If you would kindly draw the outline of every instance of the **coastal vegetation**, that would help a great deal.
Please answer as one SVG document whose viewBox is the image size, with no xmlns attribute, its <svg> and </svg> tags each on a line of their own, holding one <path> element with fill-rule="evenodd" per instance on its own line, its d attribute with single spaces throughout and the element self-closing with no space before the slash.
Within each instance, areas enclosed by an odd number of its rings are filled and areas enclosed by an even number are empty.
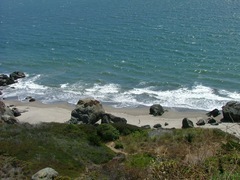
<svg viewBox="0 0 240 180">
<path fill-rule="evenodd" d="M 59 174 L 58 179 L 238 179 L 240 176 L 240 148 L 239 139 L 220 130 L 216 129 L 204 129 L 200 128 L 180 129 L 174 129 L 170 130 L 162 129 L 147 130 L 132 125 L 119 123 L 113 124 L 90 125 L 84 124 L 43 123 L 36 125 L 24 124 L 0 124 L 0 172 L 1 178 L 28 179 L 39 170 L 48 167 L 55 169 Z"/>
</svg>

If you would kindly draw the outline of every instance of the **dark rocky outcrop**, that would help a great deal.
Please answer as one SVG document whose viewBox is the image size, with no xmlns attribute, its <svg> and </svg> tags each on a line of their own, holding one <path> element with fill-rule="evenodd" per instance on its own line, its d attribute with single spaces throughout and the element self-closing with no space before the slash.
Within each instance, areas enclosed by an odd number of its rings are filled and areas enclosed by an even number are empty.
<svg viewBox="0 0 240 180">
<path fill-rule="evenodd" d="M 208 118 L 207 120 L 208 124 L 214 124 L 218 122 L 213 118 Z"/>
<path fill-rule="evenodd" d="M 161 116 L 164 112 L 164 111 L 163 107 L 159 104 L 155 104 L 151 106 L 150 109 L 150 114 L 152 114 L 154 116 Z"/>
<path fill-rule="evenodd" d="M 210 116 L 215 117 L 216 117 L 221 114 L 219 110 L 217 109 L 215 109 L 211 111 L 206 114 L 207 116 L 212 117 Z"/>
<path fill-rule="evenodd" d="M 36 99 L 30 96 L 29 96 L 24 99 L 30 101 L 28 102 L 32 102 L 36 101 Z"/>
<path fill-rule="evenodd" d="M 193 122 L 187 118 L 184 118 L 182 121 L 182 127 L 183 129 L 188 128 L 193 128 L 194 126 Z"/>
<path fill-rule="evenodd" d="M 18 71 L 11 73 L 10 76 L 4 74 L 0 74 L 0 86 L 5 86 L 13 84 L 17 82 L 16 80 L 20 78 L 22 78 L 26 77 L 24 73 L 19 71 L 17 72 Z"/>
<path fill-rule="evenodd" d="M 11 78 L 6 75 L 2 74 L 0 74 L 0 86 L 5 86 L 10 85 L 15 83 L 15 81 Z"/>
<path fill-rule="evenodd" d="M 75 124 L 94 124 L 101 120 L 101 123 L 127 123 L 127 121 L 125 118 L 117 117 L 111 114 L 105 113 L 105 111 L 100 102 L 96 100 L 92 99 L 82 99 L 84 100 L 79 100 L 77 104 L 75 109 L 73 110 L 71 114 L 71 119 L 66 123 Z"/>
<path fill-rule="evenodd" d="M 204 119 L 202 119 L 198 120 L 198 122 L 196 124 L 196 125 L 201 126 L 205 125 L 206 123 Z"/>
<path fill-rule="evenodd" d="M 26 76 L 23 72 L 17 71 L 16 71 L 12 73 L 11 72 L 10 77 L 11 79 L 16 80 L 21 78 L 25 78 Z"/>
<path fill-rule="evenodd" d="M 153 127 L 157 129 L 160 128 L 162 128 L 162 125 L 160 124 L 155 124 Z"/>
<path fill-rule="evenodd" d="M 226 105 L 222 107 L 223 118 L 222 121 L 225 122 L 240 122 L 240 102 L 235 101 L 231 101 L 227 103 L 226 104 Z"/>
<path fill-rule="evenodd" d="M 127 121 L 125 118 L 118 117 L 111 114 L 105 113 L 103 113 L 101 119 L 102 120 L 101 123 L 125 123 L 126 125 Z"/>
</svg>

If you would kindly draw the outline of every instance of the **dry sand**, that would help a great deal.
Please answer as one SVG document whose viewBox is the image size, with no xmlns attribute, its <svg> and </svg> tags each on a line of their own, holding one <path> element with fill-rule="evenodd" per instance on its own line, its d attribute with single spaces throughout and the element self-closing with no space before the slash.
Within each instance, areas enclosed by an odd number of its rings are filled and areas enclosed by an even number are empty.
<svg viewBox="0 0 240 180">
<path fill-rule="evenodd" d="M 206 111 L 193 110 L 187 109 L 182 109 L 168 108 L 166 112 L 161 116 L 153 116 L 149 114 L 149 107 L 129 108 L 115 108 L 108 106 L 104 106 L 105 111 L 119 117 L 123 117 L 127 120 L 128 124 L 139 126 L 149 125 L 152 127 L 156 124 L 161 124 L 163 128 L 182 128 L 182 119 L 186 117 L 192 121 L 197 128 L 196 123 L 199 119 L 207 119 Z M 8 101 L 4 101 L 6 105 L 13 105 L 23 112 L 21 116 L 17 117 L 20 122 L 27 122 L 31 124 L 36 124 L 42 122 L 56 122 L 63 123 L 69 120 L 71 116 L 71 111 L 76 107 L 67 103 L 47 104 L 43 104 L 39 102 L 26 102 L 12 101 L 6 100 Z M 240 138 L 240 123 L 220 123 L 218 126 L 214 125 L 206 124 L 200 128 L 217 128 L 229 133 L 233 134 Z M 219 123 L 223 115 L 219 115 L 216 119 Z M 169 125 L 165 125 L 166 122 Z"/>
</svg>

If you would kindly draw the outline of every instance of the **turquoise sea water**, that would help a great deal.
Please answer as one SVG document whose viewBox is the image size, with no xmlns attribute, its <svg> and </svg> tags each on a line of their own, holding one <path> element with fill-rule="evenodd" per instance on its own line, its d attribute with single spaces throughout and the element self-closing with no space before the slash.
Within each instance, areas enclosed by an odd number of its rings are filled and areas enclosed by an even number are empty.
<svg viewBox="0 0 240 180">
<path fill-rule="evenodd" d="M 2 97 L 23 99 L 28 95 L 47 103 L 66 101 L 70 103 L 76 103 L 80 98 L 93 97 L 104 103 L 119 107 L 146 105 L 157 103 L 170 107 L 179 107 L 209 110 L 223 106 L 227 101 L 240 99 L 240 1 L 234 0 L 184 0 L 180 1 L 170 0 L 46 0 L 36 1 L 32 0 L 0 0 L 0 73 L 8 74 L 14 71 L 23 71 L 29 76 L 10 87 L 4 89 Z"/>
</svg>

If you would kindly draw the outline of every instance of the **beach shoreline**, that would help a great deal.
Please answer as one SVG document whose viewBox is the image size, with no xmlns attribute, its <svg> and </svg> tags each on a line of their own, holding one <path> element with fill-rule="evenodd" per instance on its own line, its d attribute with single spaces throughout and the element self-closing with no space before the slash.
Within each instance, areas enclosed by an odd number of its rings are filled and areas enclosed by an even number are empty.
<svg viewBox="0 0 240 180">
<path fill-rule="evenodd" d="M 206 115 L 207 111 L 190 109 L 170 108 L 163 108 L 166 110 L 162 116 L 154 116 L 149 114 L 149 107 L 142 107 L 144 106 L 133 108 L 134 107 L 117 108 L 107 105 L 102 104 L 106 112 L 126 119 L 128 124 L 139 126 L 139 127 L 149 125 L 152 129 L 155 124 L 161 124 L 162 128 L 169 129 L 174 129 L 172 128 L 181 129 L 182 127 L 182 121 L 185 117 L 189 119 L 194 123 L 194 127 L 207 128 L 217 128 L 234 135 L 240 138 L 240 123 L 221 123 L 221 119 L 223 118 L 222 114 L 214 118 L 220 124 L 216 125 L 206 124 L 203 126 L 197 126 L 196 123 L 201 119 L 206 119 L 209 117 Z M 24 102 L 16 100 L 8 100 L 6 99 L 2 101 L 8 106 L 13 106 L 19 109 L 21 116 L 17 117 L 20 123 L 24 123 L 37 124 L 43 122 L 51 122 L 64 123 L 68 121 L 71 117 L 71 113 L 75 106 L 75 105 L 64 102 L 55 103 L 51 104 L 44 104 L 38 101 L 32 102 Z"/>
</svg>

